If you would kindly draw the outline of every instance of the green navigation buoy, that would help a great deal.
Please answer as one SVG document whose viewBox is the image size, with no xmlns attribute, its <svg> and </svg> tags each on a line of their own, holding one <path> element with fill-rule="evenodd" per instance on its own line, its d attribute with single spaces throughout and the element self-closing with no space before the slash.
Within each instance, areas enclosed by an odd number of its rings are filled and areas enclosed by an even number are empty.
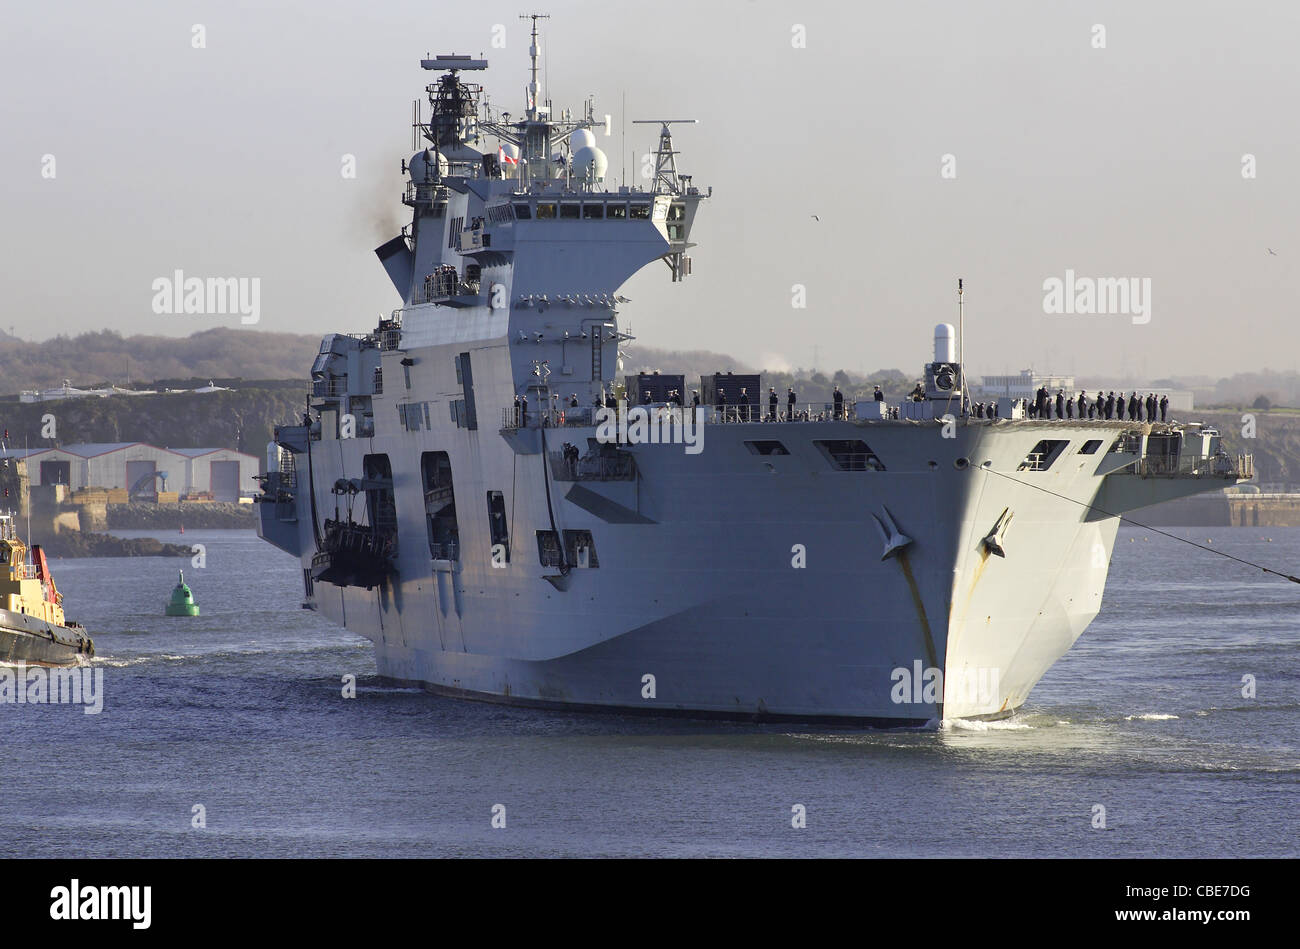
<svg viewBox="0 0 1300 949">
<path fill-rule="evenodd" d="M 185 583 L 182 570 L 177 586 L 173 589 L 170 601 L 166 605 L 165 610 L 166 616 L 199 616 L 200 608 L 195 602 L 191 590 Z"/>
</svg>

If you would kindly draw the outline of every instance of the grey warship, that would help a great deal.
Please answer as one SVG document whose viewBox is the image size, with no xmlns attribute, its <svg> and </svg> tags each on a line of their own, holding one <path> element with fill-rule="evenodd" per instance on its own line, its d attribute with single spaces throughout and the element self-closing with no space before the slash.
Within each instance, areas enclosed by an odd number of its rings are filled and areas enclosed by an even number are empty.
<svg viewBox="0 0 1300 949">
<path fill-rule="evenodd" d="M 1250 475 L 1250 456 L 1227 456 L 1216 431 L 1197 424 L 1031 418 L 1007 399 L 993 419 L 973 416 L 954 327 L 939 323 L 917 398 L 896 406 L 874 401 L 780 412 L 743 404 L 714 377 L 703 380 L 701 405 L 681 404 L 686 388 L 620 374 L 625 282 L 643 267 L 664 263 L 674 283 L 692 275 L 691 230 L 709 195 L 678 169 L 672 121 L 659 120 L 653 178 L 642 188 L 608 180 L 593 107 L 557 114 L 539 90 L 536 21 L 523 115 L 496 114 L 467 76 L 487 68 L 485 60 L 453 55 L 425 59 L 429 113 L 413 121 L 423 145 L 403 165 L 411 224 L 375 251 L 403 302 L 368 332 L 325 335 L 311 372 L 309 409 L 300 423 L 277 427 L 259 497 L 259 535 L 301 561 L 304 605 L 373 641 L 380 676 L 442 693 L 520 704 L 700 716 L 912 726 L 943 719 L 1012 714 L 1099 612 L 1120 516 L 1148 504 L 1222 487 Z M 914 321 L 919 345 L 933 323 Z"/>
</svg>

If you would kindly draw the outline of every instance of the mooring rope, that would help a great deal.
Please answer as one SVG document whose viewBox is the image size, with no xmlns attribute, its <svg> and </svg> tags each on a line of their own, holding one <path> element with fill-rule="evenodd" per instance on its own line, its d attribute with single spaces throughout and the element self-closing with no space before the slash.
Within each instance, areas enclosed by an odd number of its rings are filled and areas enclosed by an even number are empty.
<svg viewBox="0 0 1300 949">
<path fill-rule="evenodd" d="M 974 469 L 998 475 L 1020 485 L 1027 486 L 1097 512 L 1105 516 L 1117 518 L 1132 525 L 1172 539 L 1212 554 L 1232 560 L 1245 565 L 1299 584 L 1300 578 L 1201 544 L 1137 521 L 1129 517 L 1104 510 L 1091 503 L 1080 501 L 1038 485 L 1023 481 L 989 468 Z"/>
</svg>

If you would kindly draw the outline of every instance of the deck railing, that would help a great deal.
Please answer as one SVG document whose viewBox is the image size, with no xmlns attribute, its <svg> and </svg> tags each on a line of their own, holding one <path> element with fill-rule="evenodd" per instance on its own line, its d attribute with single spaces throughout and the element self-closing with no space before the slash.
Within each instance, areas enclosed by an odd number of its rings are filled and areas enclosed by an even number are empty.
<svg viewBox="0 0 1300 949">
<path fill-rule="evenodd" d="M 580 457 L 575 460 L 565 459 L 562 451 L 549 451 L 548 455 L 552 476 L 555 481 L 633 481 L 636 476 L 635 458 L 627 454 L 592 454 Z"/>
<path fill-rule="evenodd" d="M 455 561 L 458 560 L 459 547 L 458 543 L 454 542 L 435 543 L 430 542 L 430 550 L 432 559 L 439 560 Z"/>
<path fill-rule="evenodd" d="M 802 407 L 797 407 L 792 417 L 788 417 L 784 405 L 773 418 L 763 406 L 700 406 L 705 424 L 737 424 L 781 422 L 831 421 L 836 419 L 832 404 L 807 403 Z M 502 409 L 501 428 L 507 430 L 528 427 L 585 427 L 597 424 L 596 414 L 600 409 L 594 406 L 562 407 L 557 409 L 539 410 L 533 403 L 528 408 L 526 426 L 518 410 L 512 407 Z M 646 409 L 654 420 L 665 423 L 670 412 L 683 415 L 694 423 L 691 407 L 681 407 L 663 402 L 628 407 Z M 855 421 L 857 417 L 851 405 L 846 404 L 842 418 Z M 897 416 L 890 412 L 890 419 Z"/>
<path fill-rule="evenodd" d="M 1253 455 L 1249 454 L 1232 455 L 1222 453 L 1214 456 L 1192 456 L 1188 457 L 1148 456 L 1137 459 L 1135 464 L 1120 471 L 1143 477 L 1189 477 L 1254 478 Z"/>
</svg>

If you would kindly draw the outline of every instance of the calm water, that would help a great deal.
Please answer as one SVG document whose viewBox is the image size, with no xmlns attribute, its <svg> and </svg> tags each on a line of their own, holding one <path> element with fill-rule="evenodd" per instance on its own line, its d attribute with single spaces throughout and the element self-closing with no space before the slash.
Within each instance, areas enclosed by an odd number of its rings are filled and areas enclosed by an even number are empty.
<svg viewBox="0 0 1300 949">
<path fill-rule="evenodd" d="M 88 717 L 79 707 L 0 705 L 6 731 L 0 856 L 822 855 L 833 856 L 1275 856 L 1300 854 L 1300 588 L 1135 528 L 1120 533 L 1102 615 L 1037 687 L 1026 710 L 1009 722 L 905 733 L 720 724 L 529 711 L 435 697 L 378 684 L 370 644 L 297 607 L 302 586 L 296 562 L 242 531 L 187 532 L 184 541 L 207 544 L 207 569 L 163 558 L 54 562 L 69 614 L 93 630 L 104 671 L 105 711 Z M 1175 531 L 1290 572 L 1300 572 L 1300 529 L 1200 528 Z M 182 565 L 204 612 L 199 619 L 167 619 L 160 612 Z M 358 676 L 358 698 L 342 699 L 340 678 Z M 807 807 L 807 829 L 789 826 L 794 803 Z M 490 828 L 491 808 L 506 805 L 507 829 Z M 1258 698 L 1242 699 L 1241 678 L 1256 676 Z M 190 829 L 195 804 L 205 807 L 207 829 Z M 1106 830 L 1091 828 L 1095 804 L 1106 807 Z"/>
</svg>

